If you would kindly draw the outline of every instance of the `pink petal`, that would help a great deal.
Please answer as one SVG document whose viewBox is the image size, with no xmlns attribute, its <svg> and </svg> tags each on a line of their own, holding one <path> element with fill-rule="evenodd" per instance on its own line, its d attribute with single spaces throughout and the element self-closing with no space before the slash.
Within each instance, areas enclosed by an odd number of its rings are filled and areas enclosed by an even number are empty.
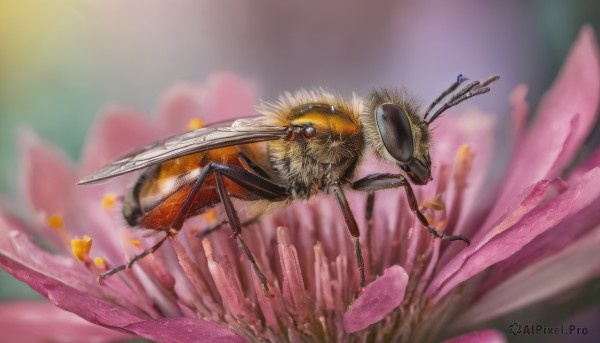
<svg viewBox="0 0 600 343">
<path fill-rule="evenodd" d="M 544 197 L 548 194 L 550 181 L 540 181 L 523 192 L 518 202 L 514 205 L 508 208 L 504 218 L 496 224 L 490 232 L 479 232 L 478 236 L 473 237 L 473 244 L 469 247 L 464 249 L 460 254 L 455 256 L 439 270 L 428 289 L 428 294 L 435 293 L 446 281 L 457 273 L 463 265 L 468 257 L 482 247 L 495 235 L 506 230 L 522 219 L 532 210 L 540 204 Z"/>
<path fill-rule="evenodd" d="M 463 223 L 470 215 L 464 215 L 484 209 L 490 198 L 489 183 L 486 183 L 490 166 L 492 161 L 493 133 L 496 121 L 492 115 L 473 110 L 462 113 L 458 118 L 449 118 L 439 125 L 443 129 L 436 133 L 435 139 L 439 138 L 433 146 L 435 153 L 436 161 L 443 158 L 448 165 L 454 165 L 455 157 L 460 146 L 468 143 L 470 152 L 474 154 L 471 170 L 468 180 L 468 185 L 464 193 L 463 205 L 465 209 L 461 212 L 463 217 L 459 223 L 460 228 L 472 227 Z M 468 232 L 462 231 L 453 233 L 469 234 Z"/>
<path fill-rule="evenodd" d="M 136 298 L 130 303 L 125 293 L 120 290 L 118 296 L 111 288 L 99 286 L 95 279 L 95 275 L 78 262 L 74 258 L 58 254 L 51 254 L 32 243 L 28 236 L 19 231 L 8 221 L 2 220 L 5 215 L 0 217 L 0 268 L 27 284 L 42 295 L 46 294 L 48 288 L 42 281 L 49 280 L 68 285 L 74 289 L 84 292 L 92 297 L 108 299 L 132 310 L 136 307 L 131 303 L 144 304 L 143 297 L 144 293 L 136 294 L 140 299 Z M 152 309 L 144 308 L 146 313 L 155 313 Z M 33 279 L 32 275 L 40 275 Z M 135 313 L 142 313 L 136 309 Z"/>
<path fill-rule="evenodd" d="M 203 294 L 202 305 L 198 305 L 198 311 L 203 311 L 205 316 L 209 315 L 207 312 L 215 308 L 219 308 L 211 295 L 210 287 L 204 279 L 197 264 L 193 262 L 182 245 L 177 239 L 172 239 L 171 243 L 176 253 L 180 265 L 191 285 L 199 294 Z M 223 314 L 217 313 L 211 313 L 216 316 Z"/>
<path fill-rule="evenodd" d="M 514 146 L 519 146 L 522 142 L 524 130 L 526 123 L 529 110 L 529 107 L 525 99 L 528 92 L 528 89 L 526 85 L 518 85 L 512 92 L 509 99 L 513 109 L 512 115 L 513 119 L 514 135 Z"/>
<path fill-rule="evenodd" d="M 455 228 L 452 234 L 460 234 L 473 238 L 475 231 L 479 229 L 482 215 L 490 208 L 494 198 L 494 192 L 490 192 L 494 185 L 489 179 L 489 172 L 492 162 L 493 131 L 495 126 L 495 118 L 488 114 L 473 110 L 466 112 L 459 116 L 441 118 L 440 130 L 435 133 L 433 149 L 435 165 L 440 166 L 440 160 L 450 166 L 454 165 L 454 175 L 451 179 L 447 195 L 448 212 L 446 227 Z M 468 143 L 472 164 L 467 175 L 462 175 L 466 182 L 465 186 L 460 184 L 455 163 L 459 147 Z M 465 247 L 458 244 L 452 244 L 446 246 L 439 262 L 439 266 L 443 265 L 460 250 Z"/>
<path fill-rule="evenodd" d="M 402 303 L 408 282 L 408 275 L 401 266 L 395 265 L 384 270 L 384 275 L 368 285 L 364 292 L 344 315 L 343 323 L 344 329 L 348 332 L 356 332 L 362 330 L 375 323 L 381 320 Z"/>
<path fill-rule="evenodd" d="M 283 297 L 287 308 L 297 321 L 301 323 L 305 322 L 308 315 L 308 297 L 306 289 L 304 287 L 304 282 L 296 248 L 289 241 L 290 239 L 287 228 L 279 227 L 277 231 L 278 248 L 282 272 L 283 284 Z"/>
<path fill-rule="evenodd" d="M 193 318 L 159 318 L 159 319 L 144 321 L 130 324 L 124 328 L 128 330 L 148 339 L 164 343 L 171 342 L 177 343 L 182 342 L 221 342 L 225 343 L 229 342 L 233 343 L 238 342 L 249 342 L 229 329 L 221 325 L 211 322 Z"/>
<path fill-rule="evenodd" d="M 507 341 L 503 334 L 495 330 L 483 330 L 481 331 L 471 332 L 445 341 L 442 343 L 479 343 L 483 342 L 488 343 L 502 343 Z"/>
<path fill-rule="evenodd" d="M 571 171 L 568 175 L 568 179 L 569 183 L 576 182 L 584 174 L 590 170 L 596 167 L 600 167 L 600 148 L 596 148 L 590 155 L 586 157 L 586 159 Z"/>
<path fill-rule="evenodd" d="M 122 307 L 108 302 L 96 297 L 91 293 L 77 289 L 70 285 L 49 277 L 24 265 L 17 261 L 11 259 L 0 253 L 0 266 L 15 277 L 20 280 L 26 283 L 36 291 L 49 299 L 57 306 L 67 311 L 72 312 L 95 324 L 111 327 L 119 328 L 131 323 L 148 319 L 133 314 L 126 310 Z"/>
<path fill-rule="evenodd" d="M 232 73 L 216 73 L 209 76 L 207 83 L 207 90 L 204 96 L 204 109 L 206 117 L 211 122 L 226 120 L 250 116 L 256 114 L 254 106 L 258 104 L 258 90 L 256 86 L 250 82 L 243 79 Z"/>
<path fill-rule="evenodd" d="M 98 342 L 119 341 L 133 338 L 132 335 L 108 329 L 91 323 L 72 313 L 63 310 L 48 302 L 40 301 L 23 301 L 17 302 L 0 303 L 0 332 L 2 332 L 2 340 L 8 342 L 43 342 L 92 342 Z"/>
<path fill-rule="evenodd" d="M 504 183 L 506 185 L 490 217 L 491 221 L 497 219 L 501 212 L 511 201 L 513 195 L 518 193 L 527 186 L 539 180 L 553 178 L 557 176 L 560 172 L 573 157 L 578 148 L 589 133 L 596 118 L 600 93 L 600 66 L 598 50 L 592 28 L 586 25 L 581 31 L 563 67 L 552 88 L 546 95 L 539 109 L 536 121 L 526 134 L 511 167 Z"/>
<path fill-rule="evenodd" d="M 483 294 L 492 289 L 512 275 L 520 271 L 530 265 L 536 263 L 540 260 L 556 254 L 567 248 L 574 242 L 586 235 L 600 223 L 600 202 L 594 202 L 583 210 L 572 214 L 567 218 L 554 227 L 548 230 L 534 239 L 514 255 L 492 267 L 484 282 L 479 288 L 478 293 Z"/>
<path fill-rule="evenodd" d="M 449 270 L 442 271 L 432 283 L 430 291 L 434 291 L 439 287 L 439 291 L 436 295 L 436 299 L 440 299 L 457 285 L 477 274 L 492 265 L 509 257 L 514 254 L 540 234 L 551 228 L 567 217 L 587 207 L 593 202 L 600 199 L 600 185 L 597 181 L 600 177 L 600 167 L 589 172 L 582 178 L 580 183 L 572 187 L 552 200 L 536 208 L 514 225 L 496 235 L 483 245 L 476 244 L 462 251 L 454 260 L 461 268 L 444 280 L 444 275 L 448 275 Z"/>
<path fill-rule="evenodd" d="M 168 89 L 161 97 L 158 107 L 158 120 L 164 133 L 171 134 L 186 131 L 188 121 L 193 118 L 201 118 L 208 124 L 248 116 L 255 114 L 254 107 L 258 102 L 258 91 L 254 85 L 231 73 L 217 73 L 210 76 L 205 86 L 180 84 Z"/>
<path fill-rule="evenodd" d="M 239 278 L 235 276 L 232 266 L 228 259 L 224 258 L 216 258 L 213 253 L 212 248 L 208 240 L 206 239 L 203 241 L 209 269 L 215 283 L 225 306 L 234 317 L 239 318 L 245 317 L 249 318 L 253 317 L 252 305 L 248 298 L 244 294 Z"/>
<path fill-rule="evenodd" d="M 17 219 L 13 216 L 6 213 L 2 207 L 0 207 L 0 251 L 4 250 L 14 254 L 15 253 L 14 248 L 9 239 L 7 238 L 11 232 L 28 233 L 29 229 L 24 223 Z"/>
<path fill-rule="evenodd" d="M 199 319 L 181 318 L 151 320 L 145 315 L 132 308 L 127 308 L 107 301 L 97 297 L 88 290 L 83 291 L 61 281 L 51 278 L 24 265 L 19 262 L 9 258 L 0 252 L 0 266 L 20 280 L 25 282 L 35 290 L 46 297 L 59 307 L 67 311 L 72 312 L 93 323 L 103 326 L 131 331 L 147 338 L 168 342 L 176 342 L 185 337 L 203 341 L 204 338 L 222 339 L 226 342 L 239 342 L 243 340 L 233 332 L 219 325 Z M 114 295 L 110 299 L 118 299 L 118 296 Z M 168 337 L 174 335 L 173 340 Z"/>
<path fill-rule="evenodd" d="M 487 293 L 473 305 L 456 322 L 465 327 L 479 323 L 556 295 L 584 281 L 592 278 L 600 274 L 600 255 L 597 248 L 600 244 L 600 228 L 598 227 L 592 232 L 558 253 L 530 265 L 516 274 L 506 277 L 502 280 L 498 280 L 496 287 Z"/>
<path fill-rule="evenodd" d="M 165 134 L 174 134 L 187 131 L 187 122 L 193 118 L 204 118 L 203 107 L 203 93 L 201 88 L 194 85 L 178 84 L 169 88 L 160 95 L 158 107 L 158 120 Z"/>
<path fill-rule="evenodd" d="M 96 121 L 93 125 L 88 136 L 88 140 L 83 151 L 81 167 L 82 174 L 86 175 L 125 153 L 129 150 L 149 142 L 159 137 L 158 133 L 148 117 L 134 110 L 115 106 L 109 106 L 101 111 Z"/>
<path fill-rule="evenodd" d="M 19 136 L 20 144 L 20 155 L 22 159 L 20 163 L 20 192 L 31 205 L 36 212 L 50 215 L 55 213 L 65 215 L 68 200 L 76 181 L 74 170 L 70 162 L 63 152 L 59 150 L 49 143 L 39 138 L 33 131 L 27 129 L 20 132 Z"/>
<path fill-rule="evenodd" d="M 496 202 L 481 231 L 483 233 L 490 228 L 491 224 L 499 219 L 500 215 L 514 202 L 515 195 L 520 193 L 528 186 L 540 180 L 555 178 L 550 175 L 550 171 L 558 158 L 569 136 L 574 129 L 579 126 L 579 115 L 574 115 L 571 122 L 557 129 L 554 133 L 553 139 L 539 137 L 535 137 L 528 132 L 524 137 L 524 143 L 517 147 L 518 151 L 517 155 L 513 161 L 513 165 L 509 167 L 507 176 L 502 184 L 503 186 L 499 197 Z"/>
<path fill-rule="evenodd" d="M 576 131 L 572 132 L 561 154 L 555 164 L 551 174 L 559 173 L 571 160 L 592 129 L 597 117 L 600 94 L 600 54 L 592 26 L 583 26 L 567 60 L 549 93 L 545 95 L 538 111 L 539 115 L 537 122 L 541 124 L 532 128 L 532 134 L 541 136 L 552 137 L 548 129 L 561 125 L 566 125 L 569 121 L 568 116 L 574 114 L 580 114 L 580 124 Z"/>
</svg>

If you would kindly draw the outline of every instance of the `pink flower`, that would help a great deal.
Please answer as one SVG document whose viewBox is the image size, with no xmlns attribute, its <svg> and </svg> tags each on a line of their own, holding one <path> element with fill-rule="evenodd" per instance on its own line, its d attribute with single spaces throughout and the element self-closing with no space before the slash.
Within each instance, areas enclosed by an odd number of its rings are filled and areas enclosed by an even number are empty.
<svg viewBox="0 0 600 343">
<path fill-rule="evenodd" d="M 596 121 L 600 89 L 600 70 L 597 45 L 591 28 L 583 28 L 559 77 L 543 101 L 531 126 L 525 127 L 528 108 L 525 102 L 526 86 L 518 86 L 510 97 L 514 108 L 514 137 L 493 141 L 494 117 L 474 110 L 440 119 L 434 132 L 434 181 L 415 190 L 424 214 L 443 232 L 470 236 L 472 245 L 437 241 L 423 229 L 409 209 L 402 191 L 392 190 L 377 193 L 373 232 L 361 232 L 369 282 L 363 295 L 353 302 L 358 285 L 358 272 L 344 224 L 334 200 L 322 197 L 262 218 L 259 224 L 246 228 L 244 235 L 267 279 L 274 298 L 266 298 L 248 264 L 225 230 L 218 231 L 201 241 L 195 235 L 214 220 L 205 215 L 189 220 L 177 238 L 132 268 L 108 279 L 103 287 L 96 283 L 96 274 L 124 262 L 156 240 L 146 231 L 126 228 L 117 201 L 133 178 L 127 175 L 97 186 L 74 186 L 78 179 L 126 150 L 169 133 L 184 130 L 187 121 L 198 114 L 207 122 L 252 112 L 256 92 L 252 86 L 228 74 L 212 77 L 205 87 L 188 86 L 171 89 L 161 98 L 157 117 L 152 121 L 128 108 L 107 107 L 90 133 L 80 168 L 75 168 L 60 152 L 28 131 L 22 134 L 22 194 L 30 205 L 22 221 L 4 211 L 0 212 L 0 266 L 60 307 L 85 319 L 94 325 L 53 316 L 51 323 L 35 322 L 31 324 L 56 339 L 58 325 L 71 330 L 72 341 L 89 331 L 104 341 L 121 338 L 131 334 L 163 342 L 268 340 L 273 341 L 431 341 L 461 333 L 501 315 L 550 298 L 599 274 L 600 256 L 596 251 L 600 238 L 600 150 L 573 168 L 567 169 Z M 513 156 L 504 176 L 498 178 L 493 152 L 495 145 L 513 141 Z M 28 312 L 51 311 L 45 304 L 0 305 L 0 326 L 10 317 Z M 483 330 L 459 336 L 452 342 L 504 341 L 502 332 Z M 364 225 L 364 195 L 351 194 L 350 204 L 358 221 Z M 362 173 L 389 168 L 370 161 Z M 3 332 L 19 329 L 5 326 Z M 104 330 L 97 325 L 119 331 Z"/>
</svg>

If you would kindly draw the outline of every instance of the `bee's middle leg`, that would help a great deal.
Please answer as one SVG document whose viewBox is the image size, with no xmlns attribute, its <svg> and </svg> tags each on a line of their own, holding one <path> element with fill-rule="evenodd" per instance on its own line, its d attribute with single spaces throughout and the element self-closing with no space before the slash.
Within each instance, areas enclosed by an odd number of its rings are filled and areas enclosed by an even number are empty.
<svg viewBox="0 0 600 343">
<path fill-rule="evenodd" d="M 232 181 L 241 186 L 253 194 L 266 199 L 275 199 L 283 197 L 287 195 L 286 189 L 272 182 L 236 166 L 217 163 L 210 163 L 214 167 L 217 192 L 224 207 L 229 224 L 233 232 L 233 236 L 238 242 L 242 250 L 250 262 L 257 276 L 266 295 L 270 297 L 273 296 L 269 292 L 266 278 L 260 269 L 252 253 L 246 244 L 242 236 L 242 225 L 228 193 L 223 180 L 223 175 Z"/>
<path fill-rule="evenodd" d="M 368 262 L 371 270 L 373 270 L 372 242 L 373 228 L 373 217 L 375 197 L 375 192 L 369 192 L 367 196 L 365 207 L 366 234 L 366 239 Z"/>
<path fill-rule="evenodd" d="M 365 271 L 363 254 L 359 239 L 360 237 L 360 233 L 359 229 L 348 202 L 340 185 L 335 184 L 333 188 L 334 193 L 342 211 L 348 229 L 352 237 L 353 244 L 359 270 L 359 291 L 357 292 L 357 296 L 361 294 L 364 290 L 365 284 Z"/>
</svg>

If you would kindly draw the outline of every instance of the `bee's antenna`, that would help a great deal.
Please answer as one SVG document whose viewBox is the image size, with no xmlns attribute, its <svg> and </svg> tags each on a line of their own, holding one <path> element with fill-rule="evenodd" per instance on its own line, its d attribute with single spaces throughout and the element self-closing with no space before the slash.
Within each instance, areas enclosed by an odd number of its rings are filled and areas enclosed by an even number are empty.
<svg viewBox="0 0 600 343">
<path fill-rule="evenodd" d="M 461 83 L 468 80 L 468 78 L 464 78 L 462 74 L 458 74 L 456 81 L 437 98 L 433 101 L 426 111 L 423 119 L 427 119 L 428 116 L 431 110 L 444 98 L 449 94 L 456 90 Z"/>
<path fill-rule="evenodd" d="M 470 83 L 451 97 L 449 101 L 439 108 L 427 122 L 428 125 L 440 116 L 444 112 L 448 109 L 459 104 L 464 101 L 472 97 L 486 93 L 490 91 L 489 85 L 501 77 L 498 75 L 494 75 L 483 81 L 475 81 Z M 426 118 L 431 108 L 444 97 L 457 88 L 461 80 L 461 76 L 460 74 L 455 83 L 437 99 L 433 103 L 428 110 L 424 118 Z"/>
</svg>

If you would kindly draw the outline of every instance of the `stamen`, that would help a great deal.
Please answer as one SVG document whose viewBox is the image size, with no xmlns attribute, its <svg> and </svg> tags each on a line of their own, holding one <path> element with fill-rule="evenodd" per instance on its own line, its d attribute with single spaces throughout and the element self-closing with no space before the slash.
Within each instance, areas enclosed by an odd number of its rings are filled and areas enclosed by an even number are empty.
<svg viewBox="0 0 600 343">
<path fill-rule="evenodd" d="M 421 204 L 421 207 L 423 211 L 430 209 L 430 208 L 435 211 L 442 211 L 446 209 L 444 202 L 440 200 L 441 196 L 442 195 L 438 193 L 430 200 L 425 199 Z"/>
<path fill-rule="evenodd" d="M 421 205 L 421 206 L 423 209 L 427 209 L 432 206 L 432 202 L 428 200 L 424 200 Z"/>
<path fill-rule="evenodd" d="M 213 251 L 212 250 L 212 245 L 211 245 L 209 240 L 205 238 L 205 239 L 202 240 L 202 244 L 207 258 L 212 258 Z"/>
<path fill-rule="evenodd" d="M 107 266 L 108 268 L 108 262 L 100 257 L 96 257 L 95 256 L 94 263 L 97 268 L 106 269 Z"/>
<path fill-rule="evenodd" d="M 54 214 L 47 218 L 46 222 L 48 226 L 56 230 L 60 230 L 64 229 L 64 225 L 62 216 L 58 214 Z"/>
<path fill-rule="evenodd" d="M 470 151 L 470 147 L 468 144 L 464 144 L 459 147 L 455 160 L 455 173 L 454 177 L 458 187 L 462 188 L 466 187 L 467 183 L 467 178 L 472 166 L 474 155 L 474 153 Z"/>
<path fill-rule="evenodd" d="M 140 241 L 136 239 L 130 239 L 130 244 L 135 245 L 133 246 L 140 247 L 142 245 Z"/>
<path fill-rule="evenodd" d="M 71 240 L 71 247 L 74 257 L 78 260 L 82 262 L 89 260 L 89 254 L 92 244 L 92 238 L 88 235 L 84 235 L 83 238 L 75 238 Z"/>
<path fill-rule="evenodd" d="M 460 146 L 458 150 L 458 156 L 463 157 L 461 158 L 466 158 L 470 157 L 470 149 L 469 144 L 464 144 Z"/>
<path fill-rule="evenodd" d="M 438 201 L 431 203 L 432 208 L 437 211 L 441 211 L 445 210 L 445 204 L 439 201 Z"/>
<path fill-rule="evenodd" d="M 216 210 L 213 208 L 211 208 L 211 209 L 205 212 L 201 215 L 202 219 L 204 219 L 207 223 L 211 224 L 215 222 L 217 217 Z"/>
<path fill-rule="evenodd" d="M 193 118 L 188 121 L 187 126 L 190 131 L 193 130 L 199 129 L 203 127 L 204 127 L 205 123 L 202 119 L 198 118 Z"/>
<path fill-rule="evenodd" d="M 113 207 L 116 202 L 117 198 L 116 194 L 114 193 L 107 193 L 103 196 L 102 201 L 102 205 L 104 209 L 109 209 Z"/>
<path fill-rule="evenodd" d="M 67 245 L 69 244 L 69 238 L 70 238 L 65 229 L 64 222 L 62 216 L 56 213 L 46 218 L 46 225 L 56 231 L 64 244 Z"/>
<path fill-rule="evenodd" d="M 447 215 L 447 225 L 454 228 L 457 224 L 460 213 L 462 211 L 463 197 L 465 190 L 468 186 L 469 182 L 469 175 L 473 164 L 474 154 L 470 148 L 469 144 L 463 144 L 458 149 L 454 160 L 453 177 L 455 190 L 454 197 L 450 202 L 455 205 L 452 206 L 450 211 Z M 453 234 L 463 233 L 464 228 L 455 228 Z"/>
</svg>

